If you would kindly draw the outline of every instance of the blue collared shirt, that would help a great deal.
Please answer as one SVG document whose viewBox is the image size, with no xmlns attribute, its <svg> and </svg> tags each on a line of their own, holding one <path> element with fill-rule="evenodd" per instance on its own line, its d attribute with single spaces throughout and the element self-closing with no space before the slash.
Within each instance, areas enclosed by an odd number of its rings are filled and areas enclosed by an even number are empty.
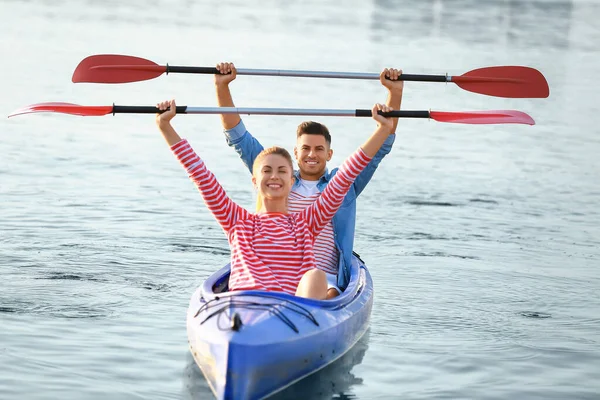
<svg viewBox="0 0 600 400">
<path fill-rule="evenodd" d="M 372 177 L 382 159 L 390 152 L 395 139 L 396 134 L 390 134 L 380 149 L 367 166 L 356 179 L 346 195 L 342 204 L 332 220 L 335 244 L 339 252 L 338 271 L 338 287 L 345 289 L 349 282 L 351 261 L 355 229 L 356 211 L 356 199 L 366 186 Z M 224 131 L 229 146 L 233 147 L 251 173 L 254 161 L 263 148 L 259 141 L 246 130 L 244 123 L 240 121 L 234 128 Z M 326 169 L 324 175 L 318 180 L 317 187 L 321 192 L 338 170 L 338 167 L 330 171 Z M 292 190 L 300 185 L 300 174 L 297 169 L 294 173 L 296 178 Z"/>
</svg>

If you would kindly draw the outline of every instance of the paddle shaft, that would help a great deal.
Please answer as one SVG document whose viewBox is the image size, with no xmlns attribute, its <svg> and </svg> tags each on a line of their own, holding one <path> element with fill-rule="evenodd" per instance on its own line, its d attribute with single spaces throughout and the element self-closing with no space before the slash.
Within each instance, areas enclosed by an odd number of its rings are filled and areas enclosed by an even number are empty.
<svg viewBox="0 0 600 400">
<path fill-rule="evenodd" d="M 238 75 L 299 77 L 324 78 L 332 78 L 366 80 L 379 80 L 379 74 L 371 73 L 320 71 L 294 70 L 260 69 L 245 69 L 241 68 L 236 70 Z M 525 82 L 521 79 L 506 77 L 474 76 L 427 75 L 421 74 L 402 74 L 398 76 L 398 80 L 406 81 L 433 82 L 448 82 L 460 84 L 491 83 L 506 83 L 521 84 Z M 178 66 L 167 66 L 151 65 L 100 65 L 91 67 L 90 70 L 106 70 L 151 72 L 162 74 L 177 73 L 208 74 L 221 74 L 216 68 L 212 67 Z"/>
<path fill-rule="evenodd" d="M 276 115 L 315 116 L 338 116 L 361 117 L 372 117 L 371 110 L 365 109 L 346 110 L 342 109 L 305 109 L 283 108 L 248 108 L 226 107 L 206 107 L 176 106 L 176 113 L 181 114 L 233 114 Z M 157 107 L 149 106 L 124 106 L 114 105 L 112 109 L 113 114 L 121 113 L 132 114 L 152 114 L 160 112 Z M 395 110 L 387 113 L 378 112 L 385 117 L 408 118 L 430 118 L 430 111 Z"/>
<path fill-rule="evenodd" d="M 265 69 L 247 69 L 241 68 L 236 70 L 238 75 L 268 76 L 297 77 L 328 78 L 375 80 L 379 80 L 380 75 L 375 73 L 343 72 L 317 71 L 287 70 Z M 220 74 L 216 68 L 204 67 L 171 66 L 167 65 L 167 75 L 169 72 L 178 73 Z M 443 82 L 450 81 L 447 76 L 441 75 L 429 75 L 407 74 L 401 74 L 398 78 L 399 80 L 408 81 Z"/>
<path fill-rule="evenodd" d="M 236 70 L 238 75 L 271 76 L 296 77 L 329 78 L 351 79 L 374 80 L 379 80 L 379 74 L 373 73 L 347 72 L 320 71 L 265 69 L 248 69 L 240 68 Z M 173 73 L 210 74 L 214 75 L 220 73 L 216 68 L 212 67 L 178 66 L 171 66 L 167 64 L 166 66 L 152 65 L 100 65 L 92 67 L 90 69 L 107 70 L 118 70 L 145 71 Z M 401 74 L 398 79 L 405 81 L 438 82 L 452 82 L 452 77 L 444 75 Z"/>
</svg>

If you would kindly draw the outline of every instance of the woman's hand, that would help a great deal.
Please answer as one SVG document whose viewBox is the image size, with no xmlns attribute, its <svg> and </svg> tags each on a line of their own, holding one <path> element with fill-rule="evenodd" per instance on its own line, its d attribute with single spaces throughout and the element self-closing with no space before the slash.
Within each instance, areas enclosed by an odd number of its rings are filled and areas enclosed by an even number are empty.
<svg viewBox="0 0 600 400">
<path fill-rule="evenodd" d="M 175 117 L 176 113 L 176 103 L 174 99 L 169 101 L 164 101 L 157 104 L 158 109 L 165 112 L 156 114 L 156 122 L 159 128 L 165 126 L 170 125 L 170 121 Z"/>
<path fill-rule="evenodd" d="M 181 139 L 175 130 L 172 126 L 170 122 L 176 114 L 176 104 L 174 99 L 169 101 L 164 101 L 157 104 L 157 108 L 161 111 L 161 113 L 157 113 L 155 118 L 158 127 L 163 136 L 169 145 L 172 146 L 180 141 Z"/>
<path fill-rule="evenodd" d="M 386 105 L 377 103 L 373 106 L 372 110 L 372 118 L 377 122 L 379 127 L 389 130 L 389 133 L 391 133 L 393 129 L 393 122 L 392 117 L 385 117 L 379 114 L 378 111 L 385 112 L 389 112 L 394 110 Z"/>
</svg>

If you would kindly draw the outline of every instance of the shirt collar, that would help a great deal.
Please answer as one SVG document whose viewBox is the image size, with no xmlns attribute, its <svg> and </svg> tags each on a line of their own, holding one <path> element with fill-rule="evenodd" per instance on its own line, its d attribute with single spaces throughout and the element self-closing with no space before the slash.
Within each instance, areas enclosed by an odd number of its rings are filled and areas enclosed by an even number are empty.
<svg viewBox="0 0 600 400">
<path fill-rule="evenodd" d="M 323 175 L 319 178 L 318 182 L 327 182 L 330 180 L 330 176 L 328 168 L 326 168 Z M 295 170 L 294 173 L 295 178 L 294 187 L 300 185 L 300 179 L 301 179 L 299 170 Z"/>
</svg>

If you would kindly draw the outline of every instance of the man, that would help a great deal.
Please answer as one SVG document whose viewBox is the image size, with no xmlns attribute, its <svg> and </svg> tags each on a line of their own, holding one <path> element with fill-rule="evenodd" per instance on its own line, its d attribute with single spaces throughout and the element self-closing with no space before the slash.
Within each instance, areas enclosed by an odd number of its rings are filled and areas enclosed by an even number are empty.
<svg viewBox="0 0 600 400">
<path fill-rule="evenodd" d="M 328 287 L 327 298 L 334 298 L 348 285 L 354 237 L 356 212 L 356 199 L 369 182 L 382 159 L 390 152 L 395 139 L 395 135 L 398 119 L 394 117 L 392 132 L 370 163 L 360 174 L 347 194 L 341 207 L 337 212 L 330 223 L 315 240 L 314 251 L 318 267 L 327 273 Z M 307 121 L 299 125 L 297 131 L 297 140 L 294 153 L 299 170 L 294 172 L 295 180 L 289 198 L 289 212 L 298 212 L 316 200 L 337 170 L 328 171 L 326 163 L 332 158 L 331 137 L 327 128 L 319 122 Z M 222 114 L 221 119 L 228 145 L 234 148 L 251 173 L 254 161 L 264 147 L 246 129 L 239 114 Z M 218 107 L 235 107 L 228 84 L 236 78 L 236 69 L 232 63 L 221 63 L 216 66 L 221 74 L 215 76 L 215 83 Z M 398 80 L 401 70 L 385 68 L 380 75 L 380 81 L 388 90 L 386 105 L 396 110 L 400 109 L 404 85 L 403 81 Z"/>
</svg>

